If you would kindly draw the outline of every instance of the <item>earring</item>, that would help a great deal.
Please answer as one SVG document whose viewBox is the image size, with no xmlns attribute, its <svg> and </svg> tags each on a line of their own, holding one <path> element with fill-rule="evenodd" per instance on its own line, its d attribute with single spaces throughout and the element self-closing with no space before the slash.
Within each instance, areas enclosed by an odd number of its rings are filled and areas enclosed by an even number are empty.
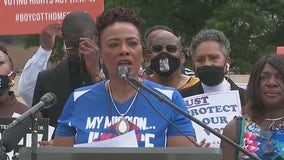
<svg viewBox="0 0 284 160">
<path fill-rule="evenodd" d="M 10 88 L 13 87 L 15 82 L 13 81 L 15 80 L 10 80 L 12 81 L 9 81 L 8 85 Z"/>
<path fill-rule="evenodd" d="M 226 63 L 226 68 L 227 66 L 226 70 L 227 68 L 227 73 L 229 73 L 230 68 L 230 64 L 228 63 Z"/>
</svg>

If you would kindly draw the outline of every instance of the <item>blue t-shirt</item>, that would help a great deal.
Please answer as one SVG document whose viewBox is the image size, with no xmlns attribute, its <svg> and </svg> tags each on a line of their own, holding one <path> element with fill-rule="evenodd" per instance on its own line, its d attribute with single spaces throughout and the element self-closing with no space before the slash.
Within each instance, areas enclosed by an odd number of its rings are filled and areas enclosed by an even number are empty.
<svg viewBox="0 0 284 160">
<path fill-rule="evenodd" d="M 58 125 L 56 130 L 55 135 L 60 136 L 75 136 L 75 144 L 87 143 L 109 139 L 119 135 L 116 130 L 116 126 L 120 118 L 114 106 L 111 101 L 110 96 L 105 86 L 105 80 L 96 84 L 76 89 L 69 98 L 58 121 Z M 135 130 L 137 140 L 139 147 L 166 147 L 167 136 L 179 136 L 183 135 L 159 115 L 152 107 L 155 107 L 159 112 L 162 115 L 171 121 L 188 136 L 195 136 L 195 132 L 192 126 L 192 122 L 181 114 L 143 89 L 139 89 L 141 90 L 129 111 L 125 116 L 125 119 L 130 123 L 130 131 Z M 144 79 L 143 84 L 153 89 L 157 93 L 166 95 L 165 97 L 183 110 L 187 112 L 187 109 L 183 99 L 177 90 L 172 88 L 163 86 Z M 124 103 L 114 102 L 121 113 L 126 112 L 133 99 L 134 96 Z"/>
</svg>

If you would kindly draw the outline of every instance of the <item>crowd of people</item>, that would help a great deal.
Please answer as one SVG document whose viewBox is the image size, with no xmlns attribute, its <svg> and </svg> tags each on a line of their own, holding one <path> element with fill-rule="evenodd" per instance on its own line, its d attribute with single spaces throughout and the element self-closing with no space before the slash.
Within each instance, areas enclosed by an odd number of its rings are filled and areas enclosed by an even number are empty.
<svg viewBox="0 0 284 160">
<path fill-rule="evenodd" d="M 214 29 L 203 29 L 193 37 L 188 51 L 191 58 L 192 70 L 189 75 L 184 65 L 186 61 L 184 50 L 180 39 L 170 27 L 158 25 L 149 28 L 144 35 L 144 43 L 141 31 L 141 19 L 129 8 L 113 8 L 104 11 L 95 21 L 88 13 L 80 11 L 72 12 L 65 17 L 61 25 L 57 23 L 47 26 L 42 33 L 42 44 L 34 55 L 26 64 L 21 75 L 19 83 L 19 93 L 27 105 L 18 102 L 13 92 L 9 90 L 15 77 L 13 70 L 13 64 L 4 45 L 0 44 L 0 57 L 1 61 L 0 68 L 1 87 L 0 92 L 0 117 L 11 117 L 14 112 L 21 114 L 37 103 L 45 93 L 52 92 L 56 95 L 58 100 L 54 106 L 38 113 L 37 117 L 49 118 L 50 125 L 56 128 L 52 139 L 48 141 L 40 141 L 40 146 L 72 146 L 76 144 L 98 142 L 122 135 L 135 130 L 135 141 L 139 147 L 210 147 L 210 143 L 203 139 L 198 142 L 192 121 L 161 101 L 141 87 L 134 87 L 117 73 L 118 68 L 127 66 L 128 71 L 127 75 L 149 88 L 186 112 L 189 110 L 183 98 L 201 94 L 222 92 L 234 90 L 239 92 L 242 111 L 242 116 L 231 120 L 224 129 L 223 134 L 260 159 L 284 159 L 284 67 L 284 55 L 269 54 L 262 57 L 258 60 L 252 69 L 246 90 L 237 86 L 227 75 L 232 61 L 230 57 L 231 48 L 229 40 L 222 31 Z M 66 58 L 54 67 L 48 68 L 47 65 L 57 36 L 62 37 L 66 54 Z M 223 152 L 223 159 L 248 159 L 252 158 L 238 150 L 233 146 L 221 140 L 221 148 Z M 145 57 L 143 65 L 143 53 Z M 141 67 L 144 69 L 141 75 Z"/>
</svg>

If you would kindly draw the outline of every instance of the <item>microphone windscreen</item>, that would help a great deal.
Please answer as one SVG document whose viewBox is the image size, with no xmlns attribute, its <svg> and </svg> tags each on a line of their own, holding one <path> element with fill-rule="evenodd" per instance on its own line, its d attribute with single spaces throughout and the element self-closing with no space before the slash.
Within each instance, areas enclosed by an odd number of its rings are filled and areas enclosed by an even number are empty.
<svg viewBox="0 0 284 160">
<path fill-rule="evenodd" d="M 54 93 L 50 92 L 49 92 L 45 94 L 41 97 L 40 101 L 41 101 L 45 104 L 46 104 L 44 107 L 44 109 L 47 109 L 51 107 L 56 103 L 57 99 L 56 95 Z"/>
<path fill-rule="evenodd" d="M 118 66 L 117 70 L 117 74 L 122 78 L 127 77 L 129 72 L 129 68 L 125 65 L 121 65 L 119 66 Z"/>
</svg>

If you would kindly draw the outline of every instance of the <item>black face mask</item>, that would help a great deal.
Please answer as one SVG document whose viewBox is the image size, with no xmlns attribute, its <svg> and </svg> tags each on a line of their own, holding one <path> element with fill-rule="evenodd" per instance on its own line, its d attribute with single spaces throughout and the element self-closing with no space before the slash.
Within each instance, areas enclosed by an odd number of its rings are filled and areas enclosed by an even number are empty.
<svg viewBox="0 0 284 160">
<path fill-rule="evenodd" d="M 158 75 L 166 77 L 170 75 L 177 70 L 180 66 L 180 59 L 169 54 L 164 52 L 162 52 L 151 60 L 151 65 L 150 65 L 154 72 L 156 72 Z"/>
<path fill-rule="evenodd" d="M 219 85 L 217 84 L 221 83 L 224 78 L 225 74 L 224 71 L 224 67 L 210 66 L 200 66 L 202 67 L 198 67 L 196 73 L 197 77 L 199 77 L 200 81 L 206 85 L 211 86 Z"/>
<path fill-rule="evenodd" d="M 9 88 L 9 76 L 7 75 L 0 75 L 0 96 L 2 96 L 5 91 Z"/>
</svg>

